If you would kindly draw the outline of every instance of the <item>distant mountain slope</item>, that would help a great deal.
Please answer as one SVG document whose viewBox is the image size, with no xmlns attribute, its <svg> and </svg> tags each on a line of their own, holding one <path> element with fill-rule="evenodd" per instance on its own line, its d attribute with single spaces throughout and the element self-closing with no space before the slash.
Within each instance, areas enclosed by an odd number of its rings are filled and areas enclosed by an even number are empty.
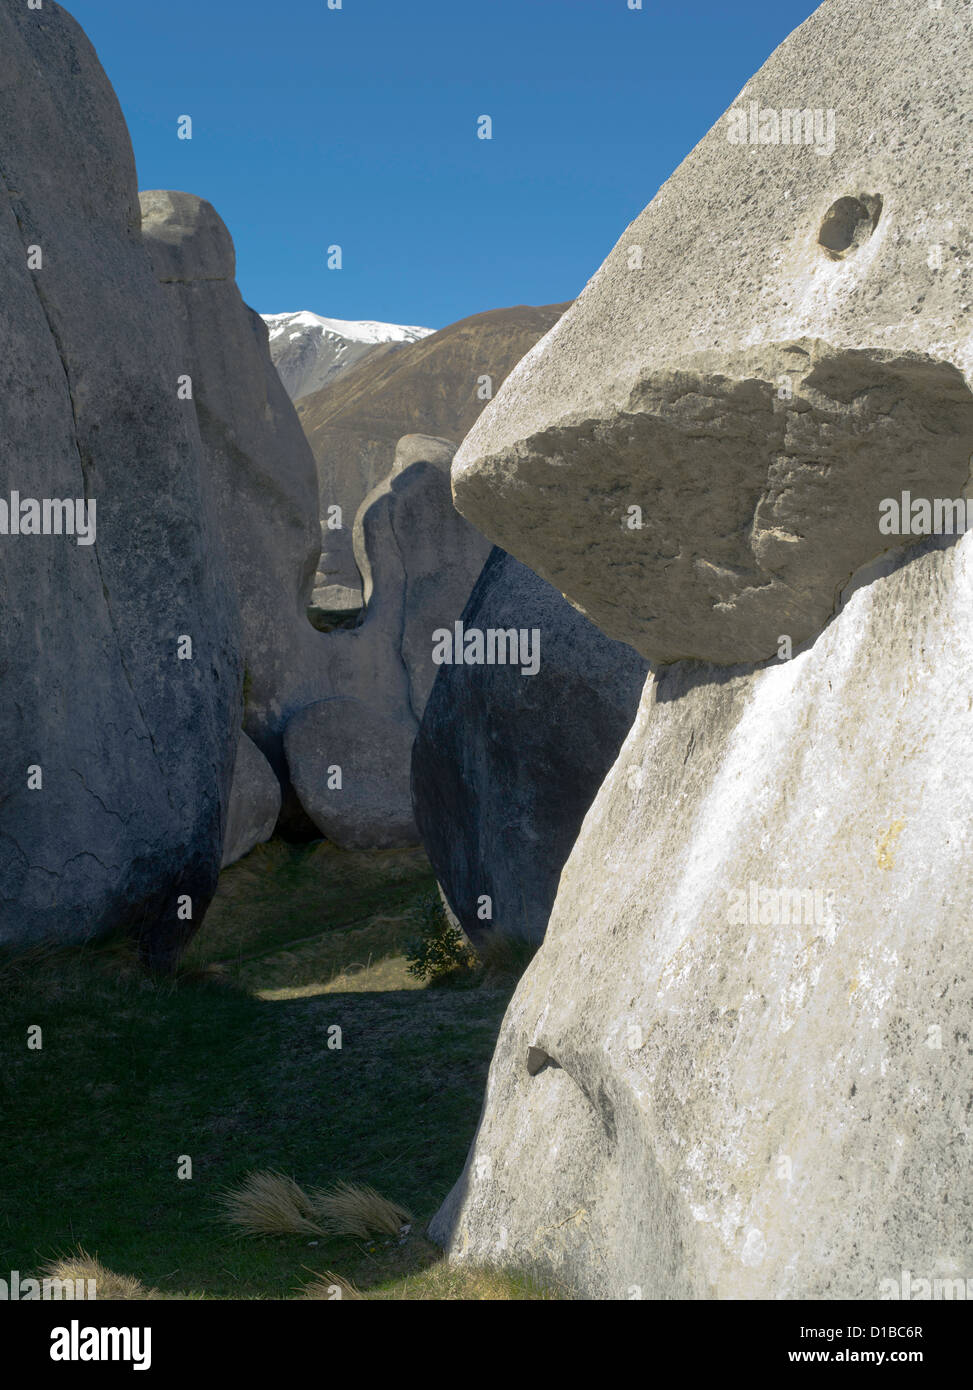
<svg viewBox="0 0 973 1390">
<path fill-rule="evenodd" d="M 417 326 L 407 326 L 371 321 L 346 321 L 321 317 L 308 311 L 263 316 L 269 331 L 271 356 L 291 399 L 295 401 L 320 389 L 372 352 L 376 346 L 388 343 L 403 344 L 414 343 L 432 334 L 435 330 Z"/>
<path fill-rule="evenodd" d="M 397 441 L 405 434 L 420 433 L 461 441 L 489 400 L 478 397 L 479 379 L 489 376 L 493 395 L 519 360 L 557 321 L 570 305 L 566 303 L 539 307 L 523 306 L 491 310 L 464 319 L 407 346 L 389 343 L 373 347 L 369 354 L 324 387 L 300 400 L 297 409 L 317 461 L 322 519 L 335 502 L 342 507 L 343 530 L 322 532 L 324 551 L 318 583 L 359 585 L 352 549 L 351 530 L 357 508 L 372 488 L 390 472 Z"/>
</svg>

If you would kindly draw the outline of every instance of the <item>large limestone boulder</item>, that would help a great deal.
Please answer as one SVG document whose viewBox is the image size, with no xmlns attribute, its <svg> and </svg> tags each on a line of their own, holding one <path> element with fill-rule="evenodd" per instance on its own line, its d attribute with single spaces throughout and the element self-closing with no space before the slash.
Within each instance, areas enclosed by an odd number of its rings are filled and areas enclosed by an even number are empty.
<svg viewBox="0 0 973 1390">
<path fill-rule="evenodd" d="M 473 315 L 413 343 L 382 343 L 334 380 L 300 400 L 298 412 L 318 466 L 322 515 L 322 552 L 316 590 L 360 587 L 353 548 L 353 521 L 363 501 L 389 474 L 388 460 L 399 439 L 411 431 L 458 440 L 467 432 L 516 363 L 559 318 L 566 305 L 516 306 Z M 341 507 L 341 529 L 326 524 L 333 506 Z"/>
<path fill-rule="evenodd" d="M 182 360 L 169 312 L 139 233 L 140 217 L 132 150 L 117 101 L 88 40 L 61 7 L 0 6 L 0 277 L 0 417 L 8 526 L 12 491 L 37 502 L 81 499 L 83 519 L 96 522 L 87 544 L 68 534 L 3 534 L 0 545 L 0 943 L 10 946 L 42 940 L 79 941 L 116 926 L 136 931 L 149 962 L 167 967 L 204 912 L 216 883 L 239 718 L 241 676 L 235 604 L 203 470 L 203 456 L 194 410 L 176 395 Z"/>
<path fill-rule="evenodd" d="M 411 747 L 438 669 L 433 660 L 436 631 L 452 625 L 461 614 L 491 547 L 488 541 L 454 511 L 448 469 L 456 445 L 442 439 L 412 435 L 400 441 L 389 476 L 370 493 L 359 510 L 353 528 L 355 552 L 362 577 L 365 610 L 358 626 L 321 634 L 327 670 L 327 697 L 309 706 L 287 726 L 287 758 L 304 810 L 321 831 L 340 845 L 355 848 L 416 844 L 420 840 L 413 818 L 410 789 Z M 334 765 L 341 768 L 340 785 L 329 786 Z"/>
<path fill-rule="evenodd" d="M 547 583 L 499 549 L 493 550 L 462 615 L 463 632 L 527 631 L 537 649 L 537 670 L 531 675 L 517 664 L 443 664 L 425 709 L 412 758 L 413 805 L 422 840 L 448 902 L 468 936 L 477 941 L 493 930 L 538 941 L 543 937 L 561 873 L 587 811 L 634 719 L 648 666 L 631 648 L 606 638 Z"/>
<path fill-rule="evenodd" d="M 666 666 L 646 686 L 638 718 L 588 814 L 562 875 L 546 938 L 506 1014 L 468 1167 L 431 1228 L 454 1257 L 550 1267 L 589 1297 L 895 1298 L 904 1279 L 964 1277 L 973 1262 L 970 1144 L 973 821 L 972 539 L 880 535 L 867 469 L 908 476 L 924 498 L 961 495 L 970 371 L 970 219 L 969 138 L 960 121 L 973 61 L 959 12 L 866 1 L 825 5 L 774 54 L 736 104 L 759 141 L 741 147 L 726 138 L 742 124 L 722 120 L 674 175 L 544 345 L 514 374 L 453 463 L 459 505 L 588 608 L 603 627 L 657 656 L 712 655 Z M 687 563 L 682 582 L 665 589 L 657 561 L 658 534 L 625 565 L 614 548 L 621 500 L 671 521 L 670 563 Z M 838 115 L 834 153 L 759 142 L 769 112 L 801 102 Z M 708 507 L 720 449 L 737 477 L 704 554 L 694 512 Z M 784 435 L 765 407 L 772 376 L 791 357 L 791 395 Z M 765 488 L 731 440 L 748 438 L 755 452 L 785 442 Z M 791 660 L 756 664 L 777 624 L 807 641 Z M 845 517 L 833 516 L 837 569 L 825 554 L 833 498 L 864 509 L 859 546 Z M 773 589 L 765 608 L 735 583 L 742 534 L 755 557 L 745 583 Z M 706 591 L 701 562 L 726 567 Z M 600 572 L 609 570 L 617 601 L 610 612 Z M 642 245 L 642 272 L 628 270 L 631 246 Z"/>
<path fill-rule="evenodd" d="M 226 867 L 235 862 L 272 836 L 280 813 L 282 800 L 280 783 L 267 760 L 248 736 L 240 730 L 231 788 L 221 867 Z"/>
<path fill-rule="evenodd" d="M 270 357 L 266 323 L 243 302 L 235 282 L 235 255 L 231 236 L 210 203 L 181 192 L 149 191 L 141 193 L 143 234 L 180 335 L 180 371 L 191 378 L 193 399 L 206 452 L 208 483 L 214 495 L 224 544 L 230 559 L 243 622 L 246 681 L 245 730 L 287 786 L 282 744 L 283 730 L 291 714 L 325 695 L 322 637 L 308 622 L 307 609 L 319 551 L 318 497 L 315 463 L 295 412 Z"/>
<path fill-rule="evenodd" d="M 779 49 L 625 233 L 574 305 L 517 367 L 463 442 L 452 473 L 457 506 L 466 516 L 564 592 L 607 632 L 660 663 L 691 657 L 726 663 L 774 656 L 781 634 L 798 643 L 817 634 L 834 610 L 836 592 L 856 568 L 904 540 L 881 533 L 879 503 L 904 491 L 929 498 L 962 496 L 970 470 L 973 405 L 962 371 L 969 365 L 969 179 L 956 179 L 956 159 L 969 156 L 959 99 L 971 76 L 965 20 L 956 10 L 868 3 L 824 5 Z"/>
<path fill-rule="evenodd" d="M 889 573 L 862 577 L 837 620 L 795 660 L 755 671 L 678 663 L 648 682 L 639 716 L 591 809 L 564 870 L 544 944 L 522 981 L 505 1018 L 490 1072 L 481 1124 L 465 1172 L 431 1228 L 455 1257 L 548 1267 L 586 1296 L 665 1298 L 882 1298 L 909 1269 L 915 1279 L 965 1275 L 973 1261 L 973 1191 L 969 1155 L 973 1061 L 968 1040 L 973 994 L 973 854 L 973 642 L 966 616 L 973 601 L 973 550 L 969 538 L 915 559 L 882 562 Z"/>
</svg>

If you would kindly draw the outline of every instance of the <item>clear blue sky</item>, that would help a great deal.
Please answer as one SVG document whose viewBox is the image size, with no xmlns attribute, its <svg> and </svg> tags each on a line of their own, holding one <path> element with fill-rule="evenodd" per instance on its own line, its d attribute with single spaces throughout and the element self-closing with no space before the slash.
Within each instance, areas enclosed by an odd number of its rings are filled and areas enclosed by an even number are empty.
<svg viewBox="0 0 973 1390">
<path fill-rule="evenodd" d="M 344 0 L 341 11 L 328 10 L 327 0 L 68 0 L 67 6 L 91 37 L 121 101 L 132 135 L 141 186 L 180 189 L 207 197 L 224 217 L 237 244 L 239 287 L 260 313 L 308 309 L 337 318 L 370 318 L 438 327 L 485 308 L 573 299 L 633 218 L 781 40 L 816 8 L 810 0 L 727 0 L 669 4 L 646 0 L 642 12 L 627 9 L 627 0 Z M 344 267 L 329 272 L 325 250 L 333 242 L 343 246 Z M 195 123 L 192 142 L 176 139 L 177 118 L 188 113 Z M 475 139 L 477 116 L 493 118 L 493 140 Z"/>
</svg>

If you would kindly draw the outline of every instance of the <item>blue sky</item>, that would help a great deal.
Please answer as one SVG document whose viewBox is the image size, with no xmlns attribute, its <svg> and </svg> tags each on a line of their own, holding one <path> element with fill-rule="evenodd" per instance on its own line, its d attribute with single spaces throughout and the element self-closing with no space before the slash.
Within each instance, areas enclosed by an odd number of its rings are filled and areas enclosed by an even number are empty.
<svg viewBox="0 0 973 1390">
<path fill-rule="evenodd" d="M 327 0 L 69 0 L 67 7 L 87 30 L 117 91 L 131 131 L 142 186 L 182 189 L 209 198 L 227 222 L 237 245 L 239 287 L 260 313 L 306 309 L 347 320 L 369 318 L 438 327 L 489 307 L 568 300 L 578 293 L 626 227 L 774 48 L 816 8 L 809 0 L 741 0 L 674 5 L 645 0 L 643 11 L 628 10 L 628 0 L 342 0 L 342 10 L 329 10 Z M 177 117 L 193 117 L 194 140 L 177 140 Z M 492 116 L 493 141 L 476 139 L 476 119 Z M 343 269 L 327 269 L 327 247 L 342 245 Z"/>
</svg>

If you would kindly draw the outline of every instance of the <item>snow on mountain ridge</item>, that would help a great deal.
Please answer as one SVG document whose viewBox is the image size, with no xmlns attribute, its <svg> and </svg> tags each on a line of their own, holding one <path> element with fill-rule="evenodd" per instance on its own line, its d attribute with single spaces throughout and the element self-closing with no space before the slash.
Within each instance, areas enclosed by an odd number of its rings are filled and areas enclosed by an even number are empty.
<svg viewBox="0 0 973 1390">
<path fill-rule="evenodd" d="M 296 401 L 318 390 L 378 347 L 384 345 L 402 345 L 418 341 L 436 331 L 425 327 L 399 325 L 374 321 L 349 321 L 325 318 L 308 311 L 261 316 L 268 327 L 271 356 L 291 400 Z"/>
<path fill-rule="evenodd" d="M 318 329 L 341 337 L 349 341 L 372 344 L 394 341 L 408 342 L 417 341 L 435 331 L 426 327 L 411 325 L 400 325 L 377 321 L 349 321 L 319 316 L 308 310 L 270 315 L 262 315 L 269 329 L 272 341 L 288 330 L 297 331 Z"/>
</svg>

